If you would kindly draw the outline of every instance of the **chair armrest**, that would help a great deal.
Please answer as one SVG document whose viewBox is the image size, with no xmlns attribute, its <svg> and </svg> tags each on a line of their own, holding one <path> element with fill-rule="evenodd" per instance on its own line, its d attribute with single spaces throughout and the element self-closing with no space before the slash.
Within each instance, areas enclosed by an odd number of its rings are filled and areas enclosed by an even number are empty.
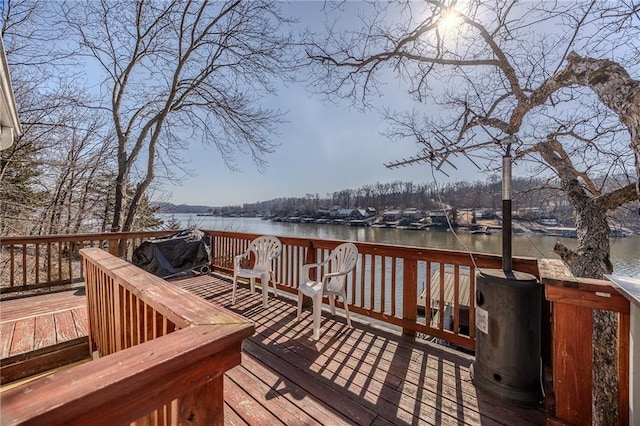
<svg viewBox="0 0 640 426">
<path fill-rule="evenodd" d="M 249 248 L 248 250 L 241 254 L 234 256 L 234 267 L 238 267 L 239 266 L 242 259 L 245 258 L 249 257 L 251 251 Z"/>
<path fill-rule="evenodd" d="M 317 267 L 317 264 L 304 264 L 301 269 L 300 276 L 300 283 L 305 282 L 312 281 L 309 275 L 310 269 Z"/>
<path fill-rule="evenodd" d="M 343 271 L 339 272 L 333 272 L 325 274 L 322 279 L 324 285 L 326 283 L 330 278 L 340 276 L 346 275 L 351 271 Z"/>
<path fill-rule="evenodd" d="M 309 275 L 310 269 L 315 268 L 319 268 L 326 264 L 329 260 L 325 260 L 325 261 L 317 263 L 311 263 L 302 265 L 301 274 L 300 273 L 301 282 L 306 281 L 316 281 L 316 279 L 312 279 Z"/>
</svg>

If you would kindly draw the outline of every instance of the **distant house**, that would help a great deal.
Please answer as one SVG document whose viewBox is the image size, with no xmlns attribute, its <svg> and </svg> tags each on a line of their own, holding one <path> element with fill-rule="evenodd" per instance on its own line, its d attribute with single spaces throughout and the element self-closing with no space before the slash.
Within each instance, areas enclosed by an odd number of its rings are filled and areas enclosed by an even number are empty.
<svg viewBox="0 0 640 426">
<path fill-rule="evenodd" d="M 14 142 L 22 133 L 20 122 L 18 116 L 11 80 L 3 44 L 0 38 L 0 130 L 0 150 L 5 150 L 12 146 Z"/>
<path fill-rule="evenodd" d="M 364 209 L 360 208 L 355 210 L 355 212 L 359 219 L 367 219 L 373 217 L 375 217 L 376 213 L 376 209 L 369 210 L 371 209 Z"/>
<path fill-rule="evenodd" d="M 417 221 L 421 219 L 423 215 L 422 212 L 414 208 L 410 208 L 405 210 L 402 212 L 402 218 L 405 219 L 413 221 Z"/>
<path fill-rule="evenodd" d="M 435 210 L 429 212 L 429 217 L 431 221 L 431 227 L 448 227 L 450 222 L 453 223 L 454 221 L 453 214 L 452 210 L 447 210 L 446 212 L 441 210 Z"/>
<path fill-rule="evenodd" d="M 356 210 L 357 209 L 346 209 L 342 209 L 332 210 L 330 213 L 330 217 L 334 219 L 344 219 L 355 218 L 358 214 Z"/>
<path fill-rule="evenodd" d="M 398 210 L 388 210 L 383 212 L 382 216 L 382 220 L 385 222 L 393 222 L 398 221 L 403 218 L 402 217 L 402 211 Z"/>
</svg>

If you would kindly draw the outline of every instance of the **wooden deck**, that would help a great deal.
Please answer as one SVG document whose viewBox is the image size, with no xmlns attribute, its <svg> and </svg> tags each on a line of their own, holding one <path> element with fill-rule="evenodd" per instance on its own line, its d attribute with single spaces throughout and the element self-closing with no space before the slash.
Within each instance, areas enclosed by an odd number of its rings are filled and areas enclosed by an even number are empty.
<svg viewBox="0 0 640 426">
<path fill-rule="evenodd" d="M 0 360 L 1 372 L 0 383 L 6 383 L 40 373 L 53 368 L 90 357 L 87 334 L 86 298 L 83 289 L 48 294 L 2 301 L 0 305 Z"/>
<path fill-rule="evenodd" d="M 247 286 L 240 286 L 236 306 L 231 306 L 231 286 L 229 280 L 209 275 L 180 280 L 176 284 L 204 298 L 256 321 L 256 334 L 244 342 L 242 365 L 227 373 L 225 382 L 226 420 L 227 424 L 263 424 L 392 425 L 501 424 L 510 425 L 545 424 L 544 410 L 526 410 L 508 406 L 476 391 L 469 378 L 469 367 L 473 361 L 472 356 L 418 339 L 412 341 L 395 332 L 361 321 L 354 320 L 352 329 L 347 328 L 343 316 L 331 317 L 328 312 L 323 315 L 321 341 L 311 341 L 311 310 L 305 308 L 301 322 L 296 321 L 295 303 L 285 296 L 269 297 L 269 308 L 264 310 L 261 305 L 261 292 L 250 294 Z"/>
<path fill-rule="evenodd" d="M 543 409 L 527 410 L 508 406 L 476 391 L 469 378 L 469 367 L 473 360 L 472 356 L 418 339 L 412 341 L 395 332 L 362 321 L 354 320 L 352 329 L 347 328 L 343 316 L 323 315 L 321 341 L 311 341 L 311 311 L 305 308 L 302 321 L 296 321 L 295 305 L 292 300 L 282 295 L 275 299 L 270 294 L 268 310 L 263 309 L 260 290 L 251 295 L 247 285 L 239 285 L 237 305 L 231 306 L 231 282 L 226 277 L 210 276 L 198 276 L 171 281 L 176 285 L 253 320 L 256 326 L 256 334 L 243 343 L 242 364 L 226 373 L 224 382 L 225 402 L 225 423 L 231 425 L 300 425 L 315 424 L 338 425 L 438 425 L 455 424 L 510 425 L 545 424 Z M 11 312 L 22 312 L 22 321 L 32 318 L 34 325 L 40 316 L 54 315 L 69 311 L 76 322 L 76 332 L 82 335 L 82 308 L 67 306 L 60 300 L 77 301 L 82 298 L 67 292 L 48 296 L 48 303 L 36 303 L 40 308 L 15 308 L 3 300 L 1 308 L 2 328 Z M 6 332 L 3 327 L 1 340 L 4 349 Z M 50 302 L 51 310 L 44 309 Z M 51 341 L 52 335 L 45 337 Z"/>
</svg>

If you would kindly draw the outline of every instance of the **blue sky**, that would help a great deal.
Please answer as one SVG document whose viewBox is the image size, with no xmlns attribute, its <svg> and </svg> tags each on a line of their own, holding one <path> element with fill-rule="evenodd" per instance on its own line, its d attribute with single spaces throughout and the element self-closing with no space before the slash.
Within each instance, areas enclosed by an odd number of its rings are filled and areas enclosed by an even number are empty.
<svg viewBox="0 0 640 426">
<path fill-rule="evenodd" d="M 424 164 L 391 170 L 384 167 L 384 163 L 415 155 L 419 148 L 414 141 L 393 142 L 380 134 L 384 124 L 380 113 L 374 110 L 364 112 L 351 108 L 348 101 L 337 99 L 332 103 L 324 102 L 320 96 L 314 96 L 301 84 L 290 84 L 281 89 L 277 98 L 265 100 L 270 106 L 286 112 L 287 123 L 279 128 L 280 135 L 273 139 L 279 145 L 274 153 L 266 156 L 268 167 L 264 173 L 260 173 L 249 157 L 237 152 L 236 161 L 240 172 L 229 170 L 219 156 L 215 148 L 193 143 L 184 156 L 193 175 L 183 180 L 179 185 L 164 185 L 165 200 L 177 204 L 221 206 L 258 202 L 281 197 L 303 197 L 306 193 L 324 195 L 344 189 L 353 189 L 378 182 L 407 181 L 422 183 L 434 181 L 430 167 Z M 314 1 L 283 4 L 283 11 L 300 18 L 300 26 L 312 25 L 316 29 L 323 28 L 323 2 Z M 392 77 L 387 83 L 385 96 L 375 99 L 374 105 L 380 108 L 409 109 L 417 105 L 406 96 L 406 91 Z M 441 173 L 435 174 L 438 181 L 484 180 L 486 176 L 480 174 L 472 164 L 462 161 L 457 170 L 447 169 L 448 177 Z M 341 20 L 346 21 L 356 16 L 342 15 Z M 353 8 L 363 3 L 352 3 Z M 418 107 L 429 109 L 424 104 Z"/>
</svg>

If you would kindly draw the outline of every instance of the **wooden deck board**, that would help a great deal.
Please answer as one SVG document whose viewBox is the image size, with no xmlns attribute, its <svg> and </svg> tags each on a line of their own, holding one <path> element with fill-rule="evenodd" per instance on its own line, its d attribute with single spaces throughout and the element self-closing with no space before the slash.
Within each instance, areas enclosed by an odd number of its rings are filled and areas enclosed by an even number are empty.
<svg viewBox="0 0 640 426">
<path fill-rule="evenodd" d="M 55 345 L 56 343 L 56 337 L 57 333 L 55 329 L 55 322 L 53 314 L 43 315 L 35 317 L 35 326 L 34 349 L 39 349 Z"/>
<path fill-rule="evenodd" d="M 9 355 L 15 327 L 15 322 L 8 322 L 6 323 L 0 323 L 0 359 L 7 358 Z"/>
<path fill-rule="evenodd" d="M 84 307 L 75 308 L 71 310 L 76 329 L 77 336 L 88 336 L 88 323 L 87 312 L 86 307 L 82 306 Z"/>
<path fill-rule="evenodd" d="M 225 426 L 246 426 L 248 425 L 233 409 L 229 404 L 225 402 L 224 410 L 225 422 Z"/>
<path fill-rule="evenodd" d="M 0 318 L 0 359 L 6 358 L 53 346 L 87 336 L 86 298 L 83 291 L 77 290 L 67 291 L 1 301 Z"/>
<path fill-rule="evenodd" d="M 61 343 L 72 340 L 78 338 L 78 334 L 76 328 L 71 310 L 66 310 L 64 311 L 56 312 L 54 316 L 56 335 L 56 343 Z"/>
<path fill-rule="evenodd" d="M 9 356 L 13 356 L 33 351 L 34 347 L 35 321 L 35 317 L 30 317 L 25 319 L 20 319 L 15 322 L 15 326 L 13 334 Z"/>
</svg>

